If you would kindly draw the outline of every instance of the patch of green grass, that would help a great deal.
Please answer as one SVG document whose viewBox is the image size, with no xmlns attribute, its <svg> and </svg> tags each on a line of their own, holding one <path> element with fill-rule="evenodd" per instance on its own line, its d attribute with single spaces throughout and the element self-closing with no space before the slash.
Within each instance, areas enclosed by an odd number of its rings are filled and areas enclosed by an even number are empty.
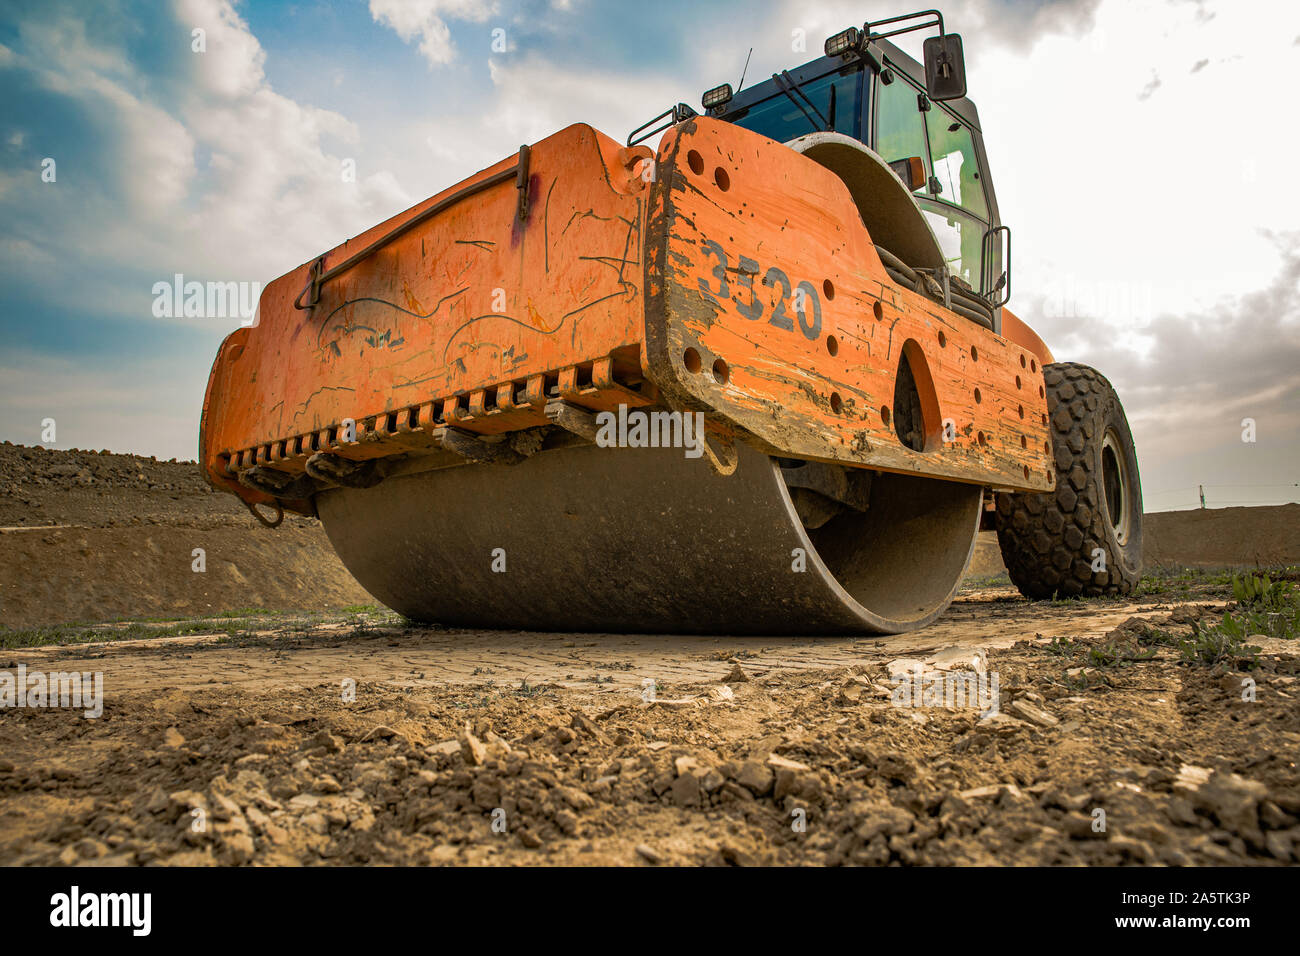
<svg viewBox="0 0 1300 956">
<path fill-rule="evenodd" d="M 87 626 L 83 625 L 57 625 L 25 629 L 0 629 L 0 648 L 11 649 L 58 645 L 72 645 L 97 642 L 184 636 L 199 634 L 229 633 L 232 629 L 229 624 L 209 618 L 168 624 L 137 621 L 128 623 Z"/>
<path fill-rule="evenodd" d="M 1044 648 L 1047 653 L 1080 666 L 1098 671 L 1121 668 L 1154 660 L 1163 648 L 1177 651 L 1180 663 L 1213 666 L 1222 664 L 1243 669 L 1253 668 L 1260 648 L 1246 643 L 1247 637 L 1255 631 L 1231 612 L 1225 612 L 1223 622 L 1206 627 L 1193 621 L 1190 640 L 1147 623 L 1134 628 L 1121 628 L 1111 634 L 1105 643 L 1089 643 L 1067 638 L 1054 637 Z M 1082 671 L 1078 680 L 1066 676 L 1066 683 L 1073 688 L 1082 689 L 1097 681 Z"/>
<path fill-rule="evenodd" d="M 1190 596 L 1197 592 L 1221 592 L 1231 590 L 1233 571 L 1225 569 L 1161 568 L 1151 570 L 1144 574 L 1135 590 L 1135 594 L 1141 596 L 1163 595 Z"/>
<path fill-rule="evenodd" d="M 1232 579 L 1233 595 L 1242 607 L 1250 606 L 1275 611 L 1280 611 L 1294 604 L 1294 589 L 1290 582 L 1283 580 L 1274 581 L 1266 572 L 1262 577 L 1250 573 L 1240 577 L 1234 575 Z"/>
<path fill-rule="evenodd" d="M 1112 685 L 1112 680 L 1107 674 L 1095 668 L 1079 667 L 1076 674 L 1072 676 L 1068 671 L 1063 678 L 1063 684 L 1072 691 L 1076 692 L 1089 690 L 1095 687 Z"/>
<path fill-rule="evenodd" d="M 1113 641 L 1106 644 L 1091 647 L 1087 650 L 1086 661 L 1091 666 L 1100 668 L 1121 666 L 1148 661 L 1156 657 L 1157 649 L 1153 647 L 1145 647 L 1120 641 Z"/>
<path fill-rule="evenodd" d="M 1261 634 L 1265 636 L 1291 640 L 1300 639 L 1300 606 L 1293 604 L 1276 611 L 1247 608 L 1240 608 L 1232 612 L 1234 617 L 1240 621 L 1249 634 Z"/>
<path fill-rule="evenodd" d="M 1222 623 L 1206 631 L 1204 653 L 1213 656 L 1218 645 L 1217 634 L 1240 643 L 1252 635 L 1289 639 L 1300 639 L 1300 591 L 1293 582 L 1300 579 L 1300 568 L 1284 567 L 1258 574 L 1249 572 L 1229 575 L 1229 588 L 1237 603 L 1226 612 Z"/>
<path fill-rule="evenodd" d="M 1199 663 L 1212 666 L 1224 664 L 1240 669 L 1248 669 L 1254 666 L 1261 647 L 1245 644 L 1250 632 L 1244 624 L 1229 612 L 1225 612 L 1222 623 L 1203 628 L 1199 622 L 1192 622 L 1192 640 L 1180 642 L 1181 659 L 1187 663 Z"/>
<path fill-rule="evenodd" d="M 358 605 L 343 611 L 321 612 L 274 611 L 254 608 L 226 611 L 191 619 L 161 618 L 146 618 L 98 623 L 71 623 L 19 629 L 0 628 L 0 649 L 12 649 L 211 634 L 220 636 L 219 643 L 251 638 L 257 632 L 305 634 L 323 625 L 338 623 L 352 629 L 344 635 L 352 638 L 373 636 L 379 628 L 404 626 L 406 619 L 394 612 L 372 605 Z"/>
<path fill-rule="evenodd" d="M 1074 639 L 1054 636 L 1044 648 L 1047 653 L 1064 658 L 1072 658 L 1078 654 L 1084 646 Z"/>
<path fill-rule="evenodd" d="M 1152 625 L 1145 625 L 1134 634 L 1134 640 L 1137 645 L 1145 648 L 1164 647 L 1177 648 L 1180 644 L 1179 638 Z"/>
<path fill-rule="evenodd" d="M 540 696 L 548 692 L 548 688 L 540 685 L 530 685 L 525 677 L 521 682 L 518 688 L 513 691 L 515 695 L 527 698 L 532 698 Z"/>
<path fill-rule="evenodd" d="M 1135 594 L 1141 596 L 1164 596 L 1186 598 L 1198 596 L 1234 597 L 1234 582 L 1242 580 L 1243 572 L 1241 568 L 1159 568 L 1146 571 L 1135 590 Z M 1300 566 L 1272 566 L 1267 568 L 1258 568 L 1244 572 L 1244 578 L 1254 578 L 1258 575 L 1269 577 L 1274 588 L 1284 582 L 1300 580 Z"/>
<path fill-rule="evenodd" d="M 254 617 L 263 618 L 284 616 L 290 612 L 279 611 L 263 608 L 243 608 L 214 613 L 211 617 L 219 619 L 238 619 Z"/>
<path fill-rule="evenodd" d="M 993 575 L 978 576 L 968 577 L 962 581 L 959 591 L 963 592 L 1000 587 L 1010 587 L 1012 583 L 1007 573 L 1003 571 Z"/>
</svg>

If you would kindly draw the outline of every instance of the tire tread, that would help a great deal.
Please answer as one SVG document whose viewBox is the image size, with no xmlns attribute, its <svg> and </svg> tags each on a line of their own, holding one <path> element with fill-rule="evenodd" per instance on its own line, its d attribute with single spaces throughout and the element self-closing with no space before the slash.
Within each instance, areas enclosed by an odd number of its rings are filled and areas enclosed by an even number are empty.
<svg viewBox="0 0 1300 956">
<path fill-rule="evenodd" d="M 1012 582 L 1028 598 L 1121 596 L 1131 594 L 1141 574 L 1128 566 L 1109 547 L 1100 478 L 1091 456 L 1084 453 L 1099 436 L 1095 434 L 1096 410 L 1114 390 L 1107 379 L 1094 369 L 1077 363 L 1057 363 L 1044 366 L 1056 475 L 1056 490 L 1046 493 L 1002 493 L 997 496 L 995 526 L 1003 558 Z M 1098 546 L 1107 553 L 1106 572 L 1092 572 L 1090 555 Z"/>
</svg>

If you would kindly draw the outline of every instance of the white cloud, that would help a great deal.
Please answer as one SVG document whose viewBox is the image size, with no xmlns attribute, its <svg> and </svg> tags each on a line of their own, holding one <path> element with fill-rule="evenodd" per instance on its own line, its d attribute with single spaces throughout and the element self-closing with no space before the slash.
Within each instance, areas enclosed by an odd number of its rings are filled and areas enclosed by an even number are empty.
<svg viewBox="0 0 1300 956">
<path fill-rule="evenodd" d="M 193 459 L 197 456 L 198 425 L 209 356 L 194 357 L 194 361 L 177 362 L 141 356 L 129 366 L 40 353 L 8 351 L 0 361 L 0 431 L 6 439 L 23 444 L 44 444 L 58 448 L 105 449 L 168 458 Z M 41 441 L 42 422 L 46 417 L 55 419 L 58 441 L 53 444 Z M 203 379 L 198 387 L 193 386 L 195 375 Z"/>
<path fill-rule="evenodd" d="M 420 40 L 419 51 L 431 67 L 445 65 L 455 60 L 456 52 L 452 42 L 448 19 L 482 23 L 497 12 L 496 4 L 475 0 L 370 0 L 369 9 L 374 21 L 391 27 L 402 40 L 408 43 L 418 36 Z"/>
<path fill-rule="evenodd" d="M 1019 252 L 1015 258 L 1019 291 L 1051 290 L 1069 276 L 1078 281 L 1105 279 L 1151 296 L 1160 311 L 1202 308 L 1220 297 L 1267 285 L 1282 265 L 1278 250 L 1260 231 L 1287 229 L 1300 219 L 1300 191 L 1274 188 L 1271 159 L 1300 144 L 1300 136 L 1275 123 L 1276 107 L 1265 91 L 1282 88 L 1300 61 L 1285 39 L 1294 33 L 1283 24 L 1265 34 L 1247 5 L 1216 4 L 1212 21 L 1194 7 L 1108 1 L 1097 8 L 1094 29 L 1081 35 L 1046 37 L 1023 57 L 968 44 L 971 94 L 979 105 L 1003 219 L 1011 225 Z M 1100 312 L 1091 317 L 1126 330 L 1132 317 Z M 1073 323 L 1027 314 L 1044 320 L 1044 334 L 1067 330 Z M 1294 9 L 1277 13 L 1300 29 L 1300 15 Z M 1191 68 L 1210 53 L 1212 64 L 1194 74 Z"/>
<path fill-rule="evenodd" d="M 54 265 L 56 260 L 53 254 L 25 239 L 10 237 L 0 237 L 0 257 L 11 264 L 18 271 L 30 274 L 42 272 Z M 0 189 L 1 196 L 4 189 Z"/>
<path fill-rule="evenodd" d="M 344 182 L 343 161 L 356 158 L 359 136 L 355 125 L 340 114 L 298 103 L 274 91 L 264 77 L 265 52 L 227 0 L 182 0 L 183 16 L 208 24 L 208 53 L 198 55 L 197 83 L 187 90 L 181 109 L 185 124 L 210 156 L 209 180 L 202 192 L 192 197 L 194 212 L 183 226 L 192 237 L 202 237 L 205 257 L 225 249 L 229 274 L 265 282 L 332 245 L 354 235 L 414 202 L 386 171 L 357 168 L 356 182 Z"/>
<path fill-rule="evenodd" d="M 64 18 L 54 22 L 23 23 L 24 51 L 13 65 L 29 70 L 34 79 L 47 90 L 80 102 L 96 115 L 108 117 L 125 152 L 118 167 L 121 173 L 120 183 L 136 216 L 151 218 L 164 214 L 185 196 L 194 174 L 193 139 L 179 120 L 135 93 L 143 84 L 137 83 L 135 70 L 121 52 L 95 44 L 87 35 L 84 22 Z"/>
<path fill-rule="evenodd" d="M 166 104 L 151 101 L 146 93 L 155 87 L 120 52 L 89 41 L 83 24 L 71 19 L 23 24 L 24 50 L 16 65 L 29 71 L 40 85 L 64 96 L 95 117 L 118 153 L 106 164 L 117 183 L 79 182 L 74 169 L 61 162 L 58 181 L 38 195 L 46 210 L 39 233 L 22 238 L 53 259 L 46 288 L 55 304 L 82 312 L 88 308 L 83 274 L 98 267 L 112 287 L 97 289 L 100 311 L 122 317 L 148 319 L 151 282 L 181 272 L 198 279 L 268 282 L 327 248 L 400 211 L 414 201 L 389 172 L 358 165 L 355 182 L 344 182 L 343 160 L 355 157 L 359 137 L 355 125 L 337 113 L 300 104 L 274 91 L 264 76 L 265 52 L 227 0 L 179 0 L 177 11 L 181 25 L 196 24 L 207 31 L 206 53 L 187 53 L 190 73 L 169 89 Z M 8 262 L 3 270 L 19 280 L 18 263 Z M 4 177 L 0 194 L 12 195 L 11 177 Z"/>
<path fill-rule="evenodd" d="M 516 152 L 521 144 L 535 143 L 576 122 L 586 123 L 621 142 L 629 131 L 672 103 L 672 91 L 665 91 L 663 77 L 576 69 L 536 56 L 515 56 L 489 59 L 490 98 L 469 108 L 414 120 L 401 142 L 409 142 L 408 157 L 418 148 L 418 167 L 404 171 L 413 188 L 427 195 L 440 191 Z"/>
<path fill-rule="evenodd" d="M 206 33 L 206 51 L 193 57 L 198 83 L 196 89 L 211 97 L 233 101 L 255 94 L 264 84 L 265 52 L 230 3 L 211 0 L 176 0 L 176 15 L 183 25 L 203 29 Z"/>
</svg>

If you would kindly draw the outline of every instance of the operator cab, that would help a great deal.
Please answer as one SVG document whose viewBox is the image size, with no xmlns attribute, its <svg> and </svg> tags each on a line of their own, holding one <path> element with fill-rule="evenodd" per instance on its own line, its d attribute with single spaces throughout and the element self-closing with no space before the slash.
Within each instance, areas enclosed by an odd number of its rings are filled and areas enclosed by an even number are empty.
<svg viewBox="0 0 1300 956">
<path fill-rule="evenodd" d="M 994 331 L 1000 330 L 1000 307 L 1009 295 L 1009 277 L 1004 270 L 1010 239 L 1000 221 L 975 105 L 964 94 L 964 74 L 955 97 L 950 84 L 939 101 L 926 87 L 927 68 L 865 25 L 861 34 L 854 28 L 827 41 L 827 51 L 843 49 L 733 94 L 728 84 L 705 93 L 706 113 L 786 144 L 812 133 L 835 132 L 853 138 L 872 150 L 900 176 L 928 223 L 961 298 L 980 297 L 981 312 L 991 312 Z M 927 41 L 927 60 L 931 43 L 956 40 L 957 69 L 961 69 L 960 37 L 943 34 L 940 20 L 940 36 Z M 852 32 L 851 42 L 842 42 Z"/>
</svg>

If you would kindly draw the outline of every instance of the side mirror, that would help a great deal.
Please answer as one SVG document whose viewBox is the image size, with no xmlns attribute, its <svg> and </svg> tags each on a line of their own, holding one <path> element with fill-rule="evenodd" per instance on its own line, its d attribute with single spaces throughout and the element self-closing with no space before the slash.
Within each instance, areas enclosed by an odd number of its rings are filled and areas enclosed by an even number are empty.
<svg viewBox="0 0 1300 956">
<path fill-rule="evenodd" d="M 941 101 L 963 98 L 967 91 L 961 35 L 949 33 L 925 39 L 923 45 L 924 65 L 927 93 L 933 100 Z"/>
<path fill-rule="evenodd" d="M 920 157 L 909 157 L 887 163 L 891 170 L 900 178 L 910 191 L 915 191 L 926 184 L 926 178 L 922 161 Z"/>
</svg>

